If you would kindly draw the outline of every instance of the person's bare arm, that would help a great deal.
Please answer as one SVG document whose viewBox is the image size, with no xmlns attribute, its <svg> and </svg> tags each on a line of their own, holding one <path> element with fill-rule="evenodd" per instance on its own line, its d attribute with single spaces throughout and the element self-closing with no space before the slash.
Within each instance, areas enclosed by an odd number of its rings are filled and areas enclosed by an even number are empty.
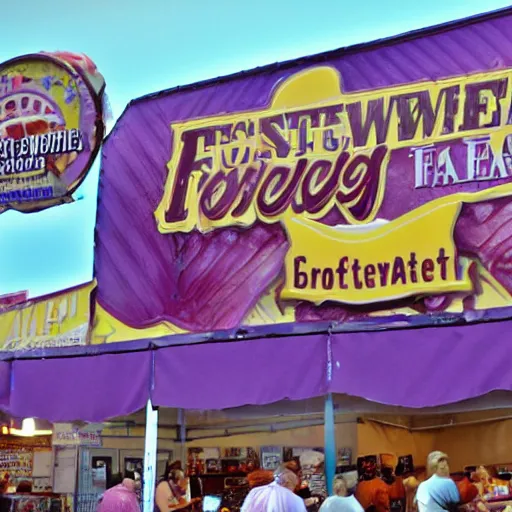
<svg viewBox="0 0 512 512">
<path fill-rule="evenodd" d="M 155 495 L 155 502 L 160 512 L 168 512 L 169 508 L 169 501 L 172 496 L 171 488 L 165 482 L 161 482 L 157 487 Z"/>
</svg>

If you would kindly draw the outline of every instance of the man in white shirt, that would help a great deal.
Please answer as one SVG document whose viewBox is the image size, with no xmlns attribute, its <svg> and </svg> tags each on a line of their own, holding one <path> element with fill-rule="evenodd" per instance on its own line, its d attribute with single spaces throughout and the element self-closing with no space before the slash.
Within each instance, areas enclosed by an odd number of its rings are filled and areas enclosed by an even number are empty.
<svg viewBox="0 0 512 512">
<path fill-rule="evenodd" d="M 459 491 L 455 483 L 450 477 L 450 471 L 448 461 L 448 456 L 442 452 L 437 451 L 432 453 L 428 456 L 427 463 L 427 470 L 431 477 L 419 485 L 416 496 L 416 500 L 419 512 L 441 512 L 453 510 L 459 504 L 461 500 Z"/>
<path fill-rule="evenodd" d="M 284 469 L 277 472 L 275 476 L 275 481 L 268 485 L 259 487 L 253 489 L 246 498 L 241 508 L 241 512 L 306 512 L 304 501 L 293 492 L 297 485 L 298 481 L 297 477 L 292 471 Z"/>
<path fill-rule="evenodd" d="M 363 508 L 354 496 L 347 497 L 347 488 L 345 480 L 342 476 L 337 476 L 334 480 L 333 486 L 334 496 L 329 497 L 322 505 L 319 512 L 364 512 Z"/>
</svg>

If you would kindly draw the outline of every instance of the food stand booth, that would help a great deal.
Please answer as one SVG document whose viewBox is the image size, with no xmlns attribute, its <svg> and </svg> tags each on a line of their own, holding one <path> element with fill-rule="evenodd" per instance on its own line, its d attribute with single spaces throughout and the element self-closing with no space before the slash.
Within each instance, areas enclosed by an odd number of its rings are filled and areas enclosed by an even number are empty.
<svg viewBox="0 0 512 512">
<path fill-rule="evenodd" d="M 126 415 L 147 408 L 144 510 L 153 510 L 159 408 L 217 410 L 303 401 L 322 397 L 326 481 L 329 488 L 336 469 L 336 399 L 338 394 L 411 411 L 463 402 L 469 410 L 474 399 L 502 390 L 502 407 L 511 408 L 512 372 L 508 359 L 512 284 L 509 267 L 512 209 L 512 36 L 512 9 L 504 10 L 388 39 L 282 63 L 153 94 L 131 102 L 103 144 L 95 245 L 95 285 L 91 295 L 91 328 L 86 342 L 66 347 L 33 347 L 2 354 L 4 410 L 17 417 L 40 417 L 56 422 L 83 420 L 93 422 Z"/>
</svg>

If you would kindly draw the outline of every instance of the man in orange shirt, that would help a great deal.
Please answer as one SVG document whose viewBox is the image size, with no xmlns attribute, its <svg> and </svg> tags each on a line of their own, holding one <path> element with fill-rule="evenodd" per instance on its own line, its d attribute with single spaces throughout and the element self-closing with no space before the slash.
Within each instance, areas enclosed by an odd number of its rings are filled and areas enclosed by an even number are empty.
<svg viewBox="0 0 512 512">
<path fill-rule="evenodd" d="M 402 475 L 403 471 L 402 466 L 398 464 L 396 472 L 394 472 L 392 467 L 388 466 L 383 466 L 381 472 L 384 483 L 388 485 L 388 494 L 390 502 L 390 509 L 394 511 L 404 512 L 405 506 L 405 492 Z"/>
<path fill-rule="evenodd" d="M 370 512 L 388 512 L 390 508 L 388 485 L 377 476 L 377 469 L 376 464 L 372 457 L 367 457 L 362 462 L 362 473 L 358 484 L 356 490 L 355 496 L 365 511 Z"/>
</svg>

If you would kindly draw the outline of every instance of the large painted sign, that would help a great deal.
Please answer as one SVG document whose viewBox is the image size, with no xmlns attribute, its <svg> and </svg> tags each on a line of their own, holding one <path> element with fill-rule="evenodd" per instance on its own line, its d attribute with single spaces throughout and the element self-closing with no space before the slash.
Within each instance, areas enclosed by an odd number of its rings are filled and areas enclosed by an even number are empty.
<svg viewBox="0 0 512 512">
<path fill-rule="evenodd" d="M 512 233 L 512 70 L 503 65 L 461 73 L 427 80 L 405 82 L 402 74 L 381 87 L 344 88 L 355 69 L 342 58 L 337 61 L 259 77 L 246 77 L 202 91 L 178 92 L 136 104 L 126 116 L 124 126 L 132 122 L 131 134 L 139 133 L 135 124 L 164 114 L 168 123 L 153 124 L 160 147 L 144 134 L 144 145 L 126 133 L 107 147 L 102 178 L 104 193 L 100 198 L 97 253 L 98 297 L 96 340 L 111 341 L 161 333 L 206 331 L 244 326 L 327 320 L 342 322 L 358 321 L 388 324 L 396 319 L 424 314 L 477 312 L 512 306 L 510 261 Z M 112 186 L 133 198 L 129 216 L 122 213 L 126 200 L 107 191 Z M 149 171 L 158 185 L 137 179 L 143 167 Z M 377 49 L 367 62 L 377 62 L 386 54 Z M 427 42 L 415 41 L 416 55 L 427 49 Z M 163 150 L 167 152 L 167 172 L 161 175 Z M 135 274 L 143 261 L 145 283 Z M 135 153 L 139 154 L 141 169 L 136 171 Z"/>
<path fill-rule="evenodd" d="M 72 194 L 84 179 L 98 152 L 104 133 L 102 113 L 103 78 L 89 59 L 84 56 L 61 52 L 52 54 L 42 53 L 20 57 L 0 65 L 0 213 L 10 208 L 25 212 L 36 211 L 72 200 Z"/>
</svg>

